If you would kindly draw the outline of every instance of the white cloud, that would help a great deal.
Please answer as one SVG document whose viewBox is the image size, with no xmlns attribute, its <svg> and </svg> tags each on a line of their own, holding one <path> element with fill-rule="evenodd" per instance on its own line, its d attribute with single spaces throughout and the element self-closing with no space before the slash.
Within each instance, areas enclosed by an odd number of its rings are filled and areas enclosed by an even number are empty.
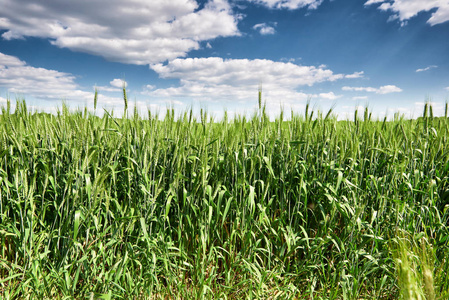
<svg viewBox="0 0 449 300">
<path fill-rule="evenodd" d="M 354 115 L 354 114 L 356 110 L 360 113 L 360 112 L 365 110 L 365 106 L 361 105 L 357 105 L 353 106 L 349 105 L 345 105 L 341 107 L 343 108 L 342 109 L 348 110 L 349 113 L 353 115 Z"/>
<path fill-rule="evenodd" d="M 427 103 L 432 106 L 432 112 L 434 116 L 444 116 L 445 112 L 445 108 L 446 102 L 429 101 Z M 418 117 L 422 116 L 424 108 L 426 102 L 424 102 L 418 101 L 414 103 L 415 105 L 414 110 L 413 108 L 414 117 Z"/>
<path fill-rule="evenodd" d="M 394 85 L 387 85 L 385 86 L 381 86 L 376 93 L 381 94 L 385 94 L 397 92 L 402 92 L 402 89 Z"/>
<path fill-rule="evenodd" d="M 269 8 L 282 9 L 288 9 L 292 10 L 301 8 L 306 7 L 309 9 L 315 9 L 324 1 L 322 0 L 248 0 L 246 1 L 252 2 L 263 5 Z"/>
<path fill-rule="evenodd" d="M 364 71 L 359 71 L 361 72 L 356 72 L 352 74 L 344 76 L 346 77 L 344 78 L 352 79 L 359 78 L 363 77 Z"/>
<path fill-rule="evenodd" d="M 121 79 L 113 79 L 110 83 L 111 86 L 121 89 L 124 87 L 122 86 L 127 87 L 128 83 L 125 81 Z"/>
<path fill-rule="evenodd" d="M 392 11 L 393 13 L 392 17 L 390 17 L 391 20 L 395 19 L 399 19 L 403 25 L 408 20 L 414 17 L 421 12 L 426 12 L 435 10 L 427 21 L 431 26 L 449 21 L 449 1 L 445 0 L 387 0 L 370 0 L 365 2 L 365 6 L 382 3 L 378 8 L 383 11 Z"/>
<path fill-rule="evenodd" d="M 70 102 L 75 102 L 80 104 L 93 101 L 94 95 L 92 92 L 85 91 L 75 83 L 75 77 L 71 74 L 43 68 L 38 68 L 27 65 L 26 62 L 20 60 L 16 57 L 0 53 L 0 87 L 6 88 L 9 93 L 14 93 L 23 96 L 29 96 L 37 99 L 48 100 L 55 100 L 57 101 L 66 100 Z M 99 101 L 105 105 L 112 105 L 121 104 L 122 100 L 118 98 L 107 97 L 100 94 Z"/>
<path fill-rule="evenodd" d="M 110 81 L 110 86 L 95 86 L 94 88 L 98 90 L 96 91 L 113 92 L 122 92 L 123 86 L 124 84 L 126 89 L 127 85 L 129 84 L 125 81 L 121 79 L 112 79 L 114 80 Z"/>
<path fill-rule="evenodd" d="M 430 66 L 429 66 L 425 68 L 417 69 L 416 72 L 422 72 L 427 71 L 434 68 L 438 68 L 437 67 L 436 65 L 432 65 Z"/>
<path fill-rule="evenodd" d="M 29 0 L 20 1 L 12 0 L 0 0 L 1 11 L 0 30 L 8 30 L 1 36 L 5 39 L 13 39 L 29 36 L 50 39 L 52 44 L 60 47 L 102 56 L 111 61 L 142 65 L 161 62 L 185 56 L 189 51 L 200 48 L 200 42 L 222 36 L 232 36 L 239 35 L 237 24 L 240 17 L 233 14 L 232 9 L 226 0 L 210 0 L 200 9 L 198 3 L 194 0 L 154 0 L 150 1 L 142 0 L 102 0 L 80 1 L 66 1 L 62 3 L 56 0 L 42 1 L 38 2 Z"/>
<path fill-rule="evenodd" d="M 352 87 L 346 86 L 342 87 L 343 92 L 344 91 L 357 91 L 362 92 L 360 91 L 367 92 L 373 92 L 379 94 L 386 94 L 396 92 L 402 92 L 402 89 L 394 85 L 386 85 L 378 88 L 368 87 Z"/>
<path fill-rule="evenodd" d="M 59 100 L 66 99 L 71 99 L 84 100 L 89 98 L 93 98 L 93 94 L 80 90 L 74 81 L 75 77 L 70 74 L 42 68 L 36 68 L 28 65 L 16 57 L 7 55 L 0 53 L 0 86 L 8 88 L 9 92 L 22 94 L 21 93 L 29 94 L 42 99 L 55 99 Z"/>
<path fill-rule="evenodd" d="M 352 100 L 368 100 L 368 96 L 355 96 L 357 97 L 352 97 Z"/>
<path fill-rule="evenodd" d="M 336 95 L 332 92 L 327 92 L 329 93 L 321 93 L 320 92 L 319 97 L 326 100 L 335 100 L 342 97 L 342 95 Z"/>
<path fill-rule="evenodd" d="M 284 57 L 279 60 L 282 62 L 289 62 L 293 63 L 297 60 L 294 58 L 286 58 Z"/>
<path fill-rule="evenodd" d="M 163 78 L 178 78 L 185 82 L 203 82 L 207 84 L 232 84 L 232 86 L 237 86 L 258 85 L 261 81 L 267 84 L 274 84 L 280 86 L 296 86 L 307 85 L 311 86 L 316 83 L 326 81 L 334 81 L 346 77 L 342 74 L 335 74 L 330 70 L 322 67 L 306 66 L 299 66 L 291 63 L 275 62 L 270 60 L 262 59 L 251 60 L 245 59 L 229 59 L 225 60 L 218 57 L 210 57 L 208 58 L 197 58 L 177 59 L 170 62 L 166 65 L 161 64 L 157 64 L 150 66 Z"/>
<path fill-rule="evenodd" d="M 384 2 L 386 0 L 370 0 L 366 2 L 365 5 L 370 5 Z"/>
<path fill-rule="evenodd" d="M 297 90 L 302 86 L 311 86 L 323 82 L 333 81 L 346 78 L 344 74 L 335 74 L 330 70 L 322 67 L 306 66 L 301 66 L 290 63 L 267 60 L 230 59 L 226 60 L 217 57 L 197 58 L 177 59 L 165 65 L 161 64 L 151 65 L 152 69 L 158 73 L 161 78 L 180 79 L 180 86 L 145 91 L 145 94 L 157 99 L 165 99 L 182 98 L 188 101 L 206 101 L 210 104 L 231 105 L 239 105 L 236 107 L 257 103 L 257 90 L 262 83 L 263 97 L 270 109 L 277 110 L 281 103 L 291 107 L 301 105 L 309 98 L 332 100 L 341 97 L 332 92 L 317 94 L 308 94 Z"/>
<path fill-rule="evenodd" d="M 449 87 L 444 88 L 449 91 Z"/>
<path fill-rule="evenodd" d="M 121 92 L 122 90 L 118 88 L 114 87 L 106 86 L 95 86 L 94 88 L 98 90 L 96 91 L 112 92 Z"/>
<path fill-rule="evenodd" d="M 341 88 L 343 89 L 341 90 L 346 91 L 356 91 L 373 92 L 377 92 L 378 90 L 378 89 L 370 87 L 353 87 L 345 86 Z"/>
<path fill-rule="evenodd" d="M 258 30 L 261 35 L 270 35 L 275 34 L 276 31 L 275 31 L 274 27 L 270 26 L 265 23 L 261 23 L 253 26 L 254 31 L 255 30 Z"/>
</svg>

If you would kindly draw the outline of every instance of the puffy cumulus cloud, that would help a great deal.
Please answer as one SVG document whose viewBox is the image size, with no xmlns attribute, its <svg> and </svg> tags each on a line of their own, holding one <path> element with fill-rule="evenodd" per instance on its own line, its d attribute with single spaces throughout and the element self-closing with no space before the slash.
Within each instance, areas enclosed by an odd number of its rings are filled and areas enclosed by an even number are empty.
<svg viewBox="0 0 449 300">
<path fill-rule="evenodd" d="M 7 31 L 1 36 L 5 39 L 14 39 L 29 36 L 50 39 L 52 44 L 60 47 L 102 56 L 111 61 L 142 65 L 161 62 L 185 56 L 190 50 L 199 49 L 201 41 L 212 39 L 217 37 L 239 35 L 237 24 L 240 16 L 233 14 L 232 9 L 226 0 L 210 0 L 201 8 L 195 0 L 154 0 L 150 1 L 142 0 L 115 0 L 65 1 L 51 0 L 38 2 L 29 0 L 18 1 L 14 0 L 0 0 L 1 11 L 0 16 L 0 29 Z"/>
<path fill-rule="evenodd" d="M 378 88 L 368 87 L 352 87 L 346 86 L 342 87 L 343 92 L 344 91 L 349 91 L 368 92 L 373 92 L 379 94 L 385 94 L 397 92 L 402 92 L 402 89 L 394 85 L 386 85 Z"/>
<path fill-rule="evenodd" d="M 379 9 L 383 11 L 391 11 L 394 13 L 390 19 L 398 19 L 404 24 L 409 19 L 416 16 L 419 12 L 427 12 L 433 10 L 435 10 L 427 21 L 431 26 L 449 21 L 449 1 L 445 0 L 438 1 L 434 0 L 433 1 L 427 0 L 426 1 L 420 0 L 369 0 L 364 4 L 367 6 L 375 4 L 380 4 Z"/>
<path fill-rule="evenodd" d="M 150 67 L 163 78 L 181 79 L 181 83 L 185 84 L 195 82 L 200 82 L 206 85 L 212 85 L 221 84 L 230 85 L 235 87 L 239 86 L 243 87 L 257 85 L 261 82 L 265 85 L 274 85 L 284 87 L 295 87 L 305 85 L 311 86 L 318 82 L 338 80 L 353 75 L 336 74 L 322 66 L 317 67 L 311 66 L 299 66 L 291 63 L 277 62 L 265 59 L 257 59 L 253 60 L 245 59 L 229 59 L 225 60 L 219 57 L 210 57 L 206 58 L 198 58 L 176 59 L 166 64 L 155 64 Z"/>
<path fill-rule="evenodd" d="M 267 23 L 261 23 L 253 26 L 253 29 L 259 31 L 260 34 L 263 35 L 270 35 L 275 34 L 276 31 L 275 31 L 274 27 L 271 26 L 266 24 Z"/>
<path fill-rule="evenodd" d="M 206 84 L 231 84 L 234 86 L 239 86 L 258 85 L 261 81 L 265 84 L 273 84 L 281 86 L 297 86 L 306 85 L 311 86 L 316 83 L 326 81 L 333 81 L 354 75 L 335 74 L 330 70 L 322 66 L 317 67 L 313 66 L 300 66 L 292 63 L 276 62 L 265 59 L 257 59 L 253 60 L 245 59 L 229 59 L 225 60 L 218 57 L 210 57 L 208 58 L 196 58 L 178 59 L 171 61 L 167 64 L 155 64 L 150 67 L 163 78 L 174 78 L 181 79 L 181 82 L 202 82 Z"/>
<path fill-rule="evenodd" d="M 437 67 L 436 65 L 433 65 L 429 66 L 425 68 L 421 68 L 416 70 L 416 72 L 422 72 L 427 71 L 434 68 L 438 68 Z"/>
<path fill-rule="evenodd" d="M 172 99 L 176 97 L 223 104 L 238 104 L 257 103 L 257 92 L 260 84 L 262 84 L 263 94 L 263 99 L 267 101 L 267 105 L 279 106 L 279 102 L 291 106 L 312 98 L 331 100 L 341 97 L 332 92 L 317 94 L 308 94 L 297 90 L 302 86 L 311 86 L 318 83 L 343 79 L 348 75 L 335 74 L 330 70 L 323 67 L 301 66 L 290 63 L 258 59 L 254 60 L 242 59 L 224 59 L 216 57 L 209 58 L 199 58 L 177 59 L 166 64 L 151 65 L 152 69 L 158 73 L 161 78 L 180 79 L 180 86 L 146 91 L 146 94 L 159 99 Z"/>
<path fill-rule="evenodd" d="M 98 91 L 113 92 L 122 92 L 123 86 L 126 88 L 128 84 L 127 82 L 121 79 L 112 79 L 114 80 L 110 81 L 110 86 L 95 86 L 94 88 L 98 90 Z"/>
<path fill-rule="evenodd" d="M 248 0 L 246 1 L 252 2 L 263 5 L 269 8 L 276 9 L 288 9 L 292 10 L 301 8 L 306 7 L 309 9 L 315 9 L 324 1 L 322 0 Z"/>
<path fill-rule="evenodd" d="M 110 85 L 114 87 L 119 88 L 127 87 L 128 83 L 124 80 L 120 79 L 113 79 L 110 83 Z"/>
<path fill-rule="evenodd" d="M 43 68 L 38 68 L 30 66 L 16 57 L 0 53 L 0 87 L 6 88 L 8 92 L 45 100 L 58 100 L 56 101 L 66 100 L 72 102 L 84 103 L 87 101 L 93 101 L 94 95 L 93 93 L 81 89 L 75 82 L 75 77 L 71 74 Z M 119 98 L 112 98 L 101 95 L 100 98 L 103 104 L 108 105 L 114 105 L 119 104 L 123 101 Z"/>
<path fill-rule="evenodd" d="M 11 68 L 12 67 L 21 67 L 25 65 L 25 63 L 16 57 L 8 55 L 6 55 L 0 52 L 0 71 L 4 70 L 7 67 Z"/>
<path fill-rule="evenodd" d="M 9 92 L 16 93 L 22 93 L 29 94 L 38 98 L 47 99 L 73 99 L 84 100 L 88 98 L 93 98 L 93 94 L 89 92 L 85 92 L 79 89 L 74 81 L 75 77 L 70 74 L 43 68 L 36 68 L 28 65 L 16 57 L 7 55 L 0 53 L 0 86 L 7 88 Z"/>
<path fill-rule="evenodd" d="M 398 92 L 402 92 L 402 89 L 394 85 L 387 85 L 385 86 L 381 86 L 376 92 L 376 93 L 381 94 L 385 94 Z"/>
</svg>

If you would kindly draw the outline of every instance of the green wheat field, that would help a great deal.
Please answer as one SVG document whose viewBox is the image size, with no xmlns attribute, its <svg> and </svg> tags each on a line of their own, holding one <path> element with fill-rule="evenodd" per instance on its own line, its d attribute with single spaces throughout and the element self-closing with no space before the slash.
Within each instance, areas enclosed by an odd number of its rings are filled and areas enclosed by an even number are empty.
<svg viewBox="0 0 449 300">
<path fill-rule="evenodd" d="M 204 110 L 196 117 L 191 110 L 178 113 L 169 108 L 163 118 L 150 112 L 144 115 L 129 107 L 125 96 L 125 117 L 114 117 L 113 112 L 84 110 L 70 111 L 64 104 L 56 115 L 28 111 L 24 100 L 18 100 L 13 111 L 9 102 L 1 108 L 0 123 L 0 299 L 428 299 L 449 299 L 449 125 L 447 104 L 445 117 L 434 118 L 431 105 L 426 104 L 421 118 L 409 120 L 397 115 L 392 120 L 372 118 L 368 110 L 354 113 L 353 119 L 340 122 L 330 110 L 327 114 L 307 109 L 301 113 L 281 113 L 276 120 L 270 120 L 263 105 L 250 117 L 226 115 L 217 122 Z"/>
</svg>

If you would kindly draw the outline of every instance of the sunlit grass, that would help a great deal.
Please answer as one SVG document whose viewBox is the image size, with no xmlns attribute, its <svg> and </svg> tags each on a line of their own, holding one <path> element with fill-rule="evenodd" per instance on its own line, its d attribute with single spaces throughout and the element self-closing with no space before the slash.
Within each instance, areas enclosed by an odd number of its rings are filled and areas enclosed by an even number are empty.
<svg viewBox="0 0 449 300">
<path fill-rule="evenodd" d="M 354 120 L 340 121 L 330 112 L 324 116 L 307 108 L 304 116 L 292 113 L 287 122 L 282 113 L 274 122 L 270 121 L 261 102 L 253 117 L 238 116 L 215 121 L 206 112 L 201 110 L 198 123 L 190 110 L 175 118 L 174 110 L 168 110 L 163 120 L 152 114 L 143 117 L 136 112 L 125 118 L 114 118 L 107 112 L 100 118 L 89 112 L 70 112 L 64 105 L 57 115 L 29 112 L 24 101 L 19 100 L 13 113 L 9 103 L 0 116 L 0 293 L 2 299 L 32 298 L 177 299 L 448 299 L 449 239 L 449 122 L 447 118 L 433 118 L 431 108 L 426 104 L 422 119 L 410 120 L 398 117 L 393 120 L 373 120 L 367 109 L 361 119 L 355 111 Z M 127 109 L 126 89 L 123 98 Z"/>
</svg>

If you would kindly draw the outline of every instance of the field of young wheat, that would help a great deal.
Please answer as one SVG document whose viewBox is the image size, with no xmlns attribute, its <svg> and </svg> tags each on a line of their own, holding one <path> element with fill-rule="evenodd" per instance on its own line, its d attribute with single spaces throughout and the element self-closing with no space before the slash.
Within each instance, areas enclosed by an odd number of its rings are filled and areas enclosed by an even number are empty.
<svg viewBox="0 0 449 300">
<path fill-rule="evenodd" d="M 15 110 L 5 105 L 0 116 L 0 292 L 1 299 L 61 299 L 65 298 L 116 299 L 449 299 L 449 118 L 433 118 L 431 107 L 426 104 L 422 118 L 410 121 L 397 116 L 394 120 L 373 120 L 367 110 L 359 117 L 356 111 L 353 120 L 339 121 L 330 113 L 325 115 L 307 110 L 300 115 L 293 113 L 270 121 L 263 107 L 250 118 L 229 115 L 216 122 L 203 110 L 200 116 L 193 116 L 192 111 L 176 112 L 169 110 L 163 120 L 149 112 L 144 116 L 131 112 L 121 119 L 106 111 L 101 118 L 87 111 L 70 112 L 64 105 L 56 115 L 28 111 L 24 101 L 18 101 Z"/>
</svg>

